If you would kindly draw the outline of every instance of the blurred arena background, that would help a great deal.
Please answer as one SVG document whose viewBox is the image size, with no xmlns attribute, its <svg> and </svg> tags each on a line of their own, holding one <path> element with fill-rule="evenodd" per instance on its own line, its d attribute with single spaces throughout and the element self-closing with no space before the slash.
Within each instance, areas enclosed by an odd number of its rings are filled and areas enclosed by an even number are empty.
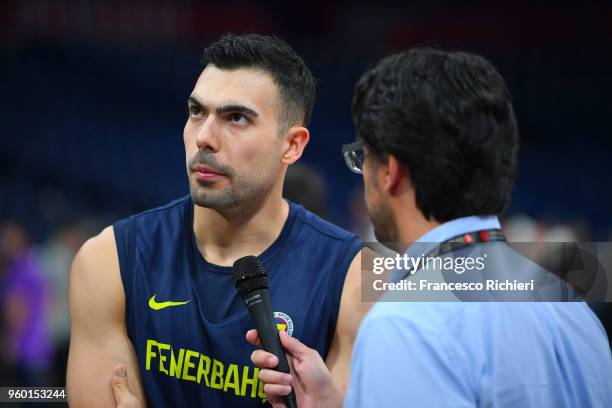
<svg viewBox="0 0 612 408">
<path fill-rule="evenodd" d="M 279 35 L 294 47 L 320 80 L 311 129 L 311 141 L 299 168 L 291 170 L 286 195 L 367 239 L 371 235 L 360 191 L 361 179 L 347 170 L 340 153 L 340 145 L 354 140 L 349 105 L 358 75 L 384 55 L 413 45 L 435 45 L 480 53 L 497 65 L 512 91 L 521 134 L 519 175 L 512 202 L 503 222 L 511 241 L 609 241 L 612 234 L 612 178 L 609 173 L 612 147 L 612 3 L 516 2 L 417 0 L 408 5 L 358 2 L 267 2 L 261 5 L 237 1 L 110 1 L 27 0 L 0 2 L 0 119 L 0 385 L 64 385 L 69 326 L 67 307 L 68 271 L 72 257 L 82 242 L 116 219 L 165 203 L 188 192 L 182 137 L 186 113 L 186 100 L 200 71 L 199 57 L 206 43 L 226 32 L 253 32 Z M 610 331 L 610 305 L 593 305 Z"/>
</svg>

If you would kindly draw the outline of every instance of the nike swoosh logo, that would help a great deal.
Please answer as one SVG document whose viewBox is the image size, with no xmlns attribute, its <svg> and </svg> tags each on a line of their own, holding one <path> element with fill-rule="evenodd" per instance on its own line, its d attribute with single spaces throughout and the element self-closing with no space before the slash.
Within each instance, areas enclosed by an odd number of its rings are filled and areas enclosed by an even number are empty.
<svg viewBox="0 0 612 408">
<path fill-rule="evenodd" d="M 158 310 L 163 309 L 168 307 L 184 305 L 190 302 L 190 300 L 184 301 L 174 301 L 156 302 L 155 299 L 156 295 L 154 294 L 149 300 L 149 304 L 150 308 L 154 310 Z"/>
</svg>

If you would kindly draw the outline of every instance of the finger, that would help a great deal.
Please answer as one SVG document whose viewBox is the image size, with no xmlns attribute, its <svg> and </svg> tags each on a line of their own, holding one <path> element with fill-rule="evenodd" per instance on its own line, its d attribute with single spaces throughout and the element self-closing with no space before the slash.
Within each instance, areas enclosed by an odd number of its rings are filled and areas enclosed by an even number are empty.
<svg viewBox="0 0 612 408">
<path fill-rule="evenodd" d="M 258 334 L 256 329 L 250 329 L 246 334 L 246 339 L 249 343 L 254 345 L 258 347 L 262 347 L 259 339 Z"/>
<path fill-rule="evenodd" d="M 279 397 L 270 395 L 266 395 L 266 398 L 272 406 L 274 408 L 287 408 L 286 404 L 284 402 L 282 397 Z"/>
<path fill-rule="evenodd" d="M 290 354 L 287 354 L 287 359 L 291 373 L 295 373 L 295 368 L 294 368 L 298 363 L 299 365 L 300 360 Z"/>
<path fill-rule="evenodd" d="M 291 392 L 292 389 L 291 386 L 286 385 L 270 384 L 264 384 L 264 392 L 266 395 L 267 399 L 271 401 L 287 395 Z"/>
<path fill-rule="evenodd" d="M 116 365 L 113 370 L 112 389 L 115 397 L 116 403 L 119 405 L 126 400 L 129 391 L 127 375 L 127 370 L 125 366 L 121 365 Z"/>
<path fill-rule="evenodd" d="M 259 372 L 259 379 L 265 383 L 268 384 L 291 385 L 293 380 L 292 376 L 289 374 L 280 372 L 274 370 L 264 369 Z"/>
<path fill-rule="evenodd" d="M 280 331 L 279 336 L 282 344 L 285 350 L 293 356 L 301 360 L 313 354 L 313 350 L 316 354 L 316 351 L 308 347 L 295 338 L 291 337 L 285 331 Z"/>
<path fill-rule="evenodd" d="M 143 406 L 139 401 L 130 391 L 128 382 L 126 366 L 118 365 L 114 367 L 113 373 L 112 388 L 118 408 L 139 408 Z"/>
<path fill-rule="evenodd" d="M 278 363 L 279 363 L 278 358 L 274 355 L 263 350 L 255 350 L 251 356 L 251 360 L 257 367 L 262 368 L 269 368 L 273 369 L 273 368 L 277 367 Z"/>
</svg>

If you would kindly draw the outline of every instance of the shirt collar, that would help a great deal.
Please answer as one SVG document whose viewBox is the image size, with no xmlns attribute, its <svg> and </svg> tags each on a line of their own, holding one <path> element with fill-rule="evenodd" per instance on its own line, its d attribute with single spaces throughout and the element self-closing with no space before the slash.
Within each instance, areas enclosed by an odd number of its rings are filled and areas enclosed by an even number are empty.
<svg viewBox="0 0 612 408">
<path fill-rule="evenodd" d="M 425 255 L 433 250 L 440 243 L 461 235 L 477 231 L 495 229 L 501 229 L 497 216 L 466 216 L 449 221 L 441 224 L 426 233 L 416 240 L 415 243 L 409 246 L 406 252 L 407 257 L 417 257 Z M 406 272 L 401 270 L 393 270 L 390 276 L 390 280 L 394 282 L 402 279 Z"/>
<path fill-rule="evenodd" d="M 415 242 L 423 243 L 440 243 L 460 235 L 477 231 L 493 229 L 500 229 L 500 224 L 498 218 L 495 216 L 466 216 L 449 221 L 439 225 L 423 235 Z"/>
</svg>

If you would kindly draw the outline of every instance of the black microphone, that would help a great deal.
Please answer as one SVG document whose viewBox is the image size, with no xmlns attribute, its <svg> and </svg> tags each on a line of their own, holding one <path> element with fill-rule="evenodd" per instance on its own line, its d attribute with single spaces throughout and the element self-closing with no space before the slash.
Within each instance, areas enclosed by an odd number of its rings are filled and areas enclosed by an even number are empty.
<svg viewBox="0 0 612 408">
<path fill-rule="evenodd" d="M 254 322 L 262 345 L 264 350 L 273 354 L 278 358 L 279 362 L 275 370 L 290 374 L 290 369 L 282 346 L 280 340 L 278 330 L 273 313 L 269 296 L 267 275 L 259 259 L 255 256 L 245 256 L 235 261 L 233 265 L 233 274 L 235 285 L 238 290 L 248 309 Z M 291 393 L 283 398 L 284 402 L 288 408 L 297 408 L 296 398 L 293 389 Z"/>
</svg>

